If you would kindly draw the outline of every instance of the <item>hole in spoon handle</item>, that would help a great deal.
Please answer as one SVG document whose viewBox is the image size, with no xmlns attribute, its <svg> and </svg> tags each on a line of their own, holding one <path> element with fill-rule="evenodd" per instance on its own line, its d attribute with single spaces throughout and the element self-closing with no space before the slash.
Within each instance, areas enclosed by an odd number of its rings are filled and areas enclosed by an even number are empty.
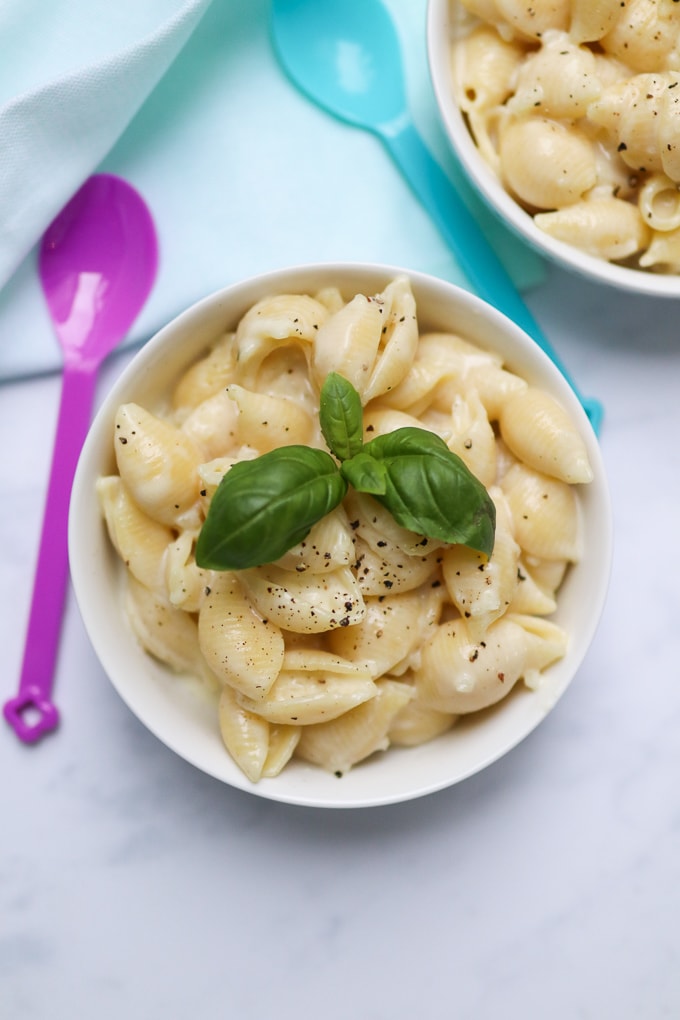
<svg viewBox="0 0 680 1020">
<path fill-rule="evenodd" d="M 26 691 L 7 701 L 4 707 L 4 716 L 21 740 L 26 743 L 33 743 L 56 728 L 59 722 L 59 714 L 57 708 L 52 702 L 41 696 L 39 692 L 33 692 Z"/>
</svg>

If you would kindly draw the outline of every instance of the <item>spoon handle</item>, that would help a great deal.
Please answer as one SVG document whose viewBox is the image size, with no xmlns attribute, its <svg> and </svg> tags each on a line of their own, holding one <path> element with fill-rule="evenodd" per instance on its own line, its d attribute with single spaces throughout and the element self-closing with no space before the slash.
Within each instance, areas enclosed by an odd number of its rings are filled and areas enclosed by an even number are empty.
<svg viewBox="0 0 680 1020">
<path fill-rule="evenodd" d="M 461 268 L 478 294 L 511 319 L 533 338 L 566 378 L 587 413 L 595 432 L 598 433 L 603 414 L 602 405 L 594 399 L 582 397 L 557 353 L 534 318 L 500 260 L 451 182 L 427 148 L 412 123 L 400 121 L 398 131 L 382 131 L 380 137 L 416 195 L 429 213 L 453 252 Z"/>
<path fill-rule="evenodd" d="M 4 716 L 23 742 L 32 743 L 57 726 L 60 715 L 51 697 L 68 577 L 67 525 L 71 488 L 81 447 L 89 426 L 95 390 L 96 373 L 92 364 L 81 365 L 67 362 L 64 370 L 54 447 L 44 515 L 19 687 L 16 696 L 5 702 Z"/>
</svg>

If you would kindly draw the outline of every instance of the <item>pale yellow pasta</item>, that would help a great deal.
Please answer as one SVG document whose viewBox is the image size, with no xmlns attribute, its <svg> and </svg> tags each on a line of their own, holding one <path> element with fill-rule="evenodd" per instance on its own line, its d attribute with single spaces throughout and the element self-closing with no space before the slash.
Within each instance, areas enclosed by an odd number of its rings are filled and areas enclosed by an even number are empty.
<svg viewBox="0 0 680 1020">
<path fill-rule="evenodd" d="M 238 407 L 225 388 L 199 402 L 182 421 L 181 431 L 189 437 L 196 446 L 200 448 L 202 461 L 209 460 L 224 456 L 234 450 L 237 444 L 237 429 Z"/>
<path fill-rule="evenodd" d="M 616 197 L 593 197 L 551 212 L 539 213 L 534 218 L 536 223 L 546 234 L 572 245 L 591 255 L 612 261 L 621 260 L 645 250 L 649 243 L 651 235 L 650 229 L 644 221 L 639 207 Z"/>
<path fill-rule="evenodd" d="M 533 40 L 542 38 L 550 30 L 566 30 L 569 24 L 570 6 L 569 0 L 515 0 L 496 0 L 496 6 L 499 13 L 505 22 L 521 35 Z"/>
<path fill-rule="evenodd" d="M 361 589 L 353 572 L 348 566 L 341 566 L 330 572 L 318 575 L 312 585 L 306 575 L 295 570 L 285 570 L 272 564 L 240 571 L 240 581 L 247 598 L 263 617 L 280 627 L 295 633 L 324 633 L 336 627 L 350 626 L 359 622 L 363 617 L 365 610 Z"/>
<path fill-rule="evenodd" d="M 328 637 L 329 648 L 337 654 L 352 662 L 364 664 L 369 670 L 372 677 L 377 678 L 385 674 L 402 675 L 409 666 L 411 657 L 420 647 L 438 621 L 441 612 L 444 590 L 441 583 L 407 592 L 367 598 L 365 616 L 356 626 L 334 630 Z"/>
<path fill-rule="evenodd" d="M 600 40 L 606 52 L 620 59 L 636 71 L 651 71 L 680 68 L 680 12 L 677 3 L 667 0 L 627 0 L 611 29 Z"/>
<path fill-rule="evenodd" d="M 225 390 L 238 409 L 236 428 L 240 442 L 247 443 L 261 453 L 283 446 L 298 444 L 309 445 L 315 437 L 314 423 L 310 415 L 292 400 L 286 397 L 277 397 L 247 389 L 232 382 Z"/>
<path fill-rule="evenodd" d="M 200 404 L 223 389 L 232 376 L 236 360 L 234 344 L 234 333 L 228 332 L 219 338 L 205 356 L 183 373 L 172 394 L 172 406 L 178 416 L 183 417 Z"/>
<path fill-rule="evenodd" d="M 134 501 L 119 476 L 105 476 L 97 480 L 96 492 L 111 542 L 130 574 L 149 589 L 162 593 L 165 585 L 166 570 L 165 559 L 167 550 L 174 536 L 170 528 L 149 517 Z"/>
<path fill-rule="evenodd" d="M 376 682 L 376 694 L 369 700 L 332 721 L 304 727 L 296 751 L 297 755 L 304 760 L 320 766 L 330 772 L 341 775 L 347 772 L 353 766 L 378 751 L 387 749 L 389 745 L 389 729 L 395 717 L 413 697 L 413 687 L 396 680 L 386 679 Z"/>
<path fill-rule="evenodd" d="M 340 506 L 312 527 L 306 538 L 287 552 L 274 565 L 288 571 L 293 571 L 299 574 L 326 574 L 340 568 L 348 567 L 354 562 L 355 554 L 352 532 L 344 507 Z"/>
<path fill-rule="evenodd" d="M 212 573 L 196 565 L 194 549 L 197 535 L 189 530 L 180 533 L 176 539 L 168 545 L 165 555 L 165 587 L 170 603 L 188 613 L 198 612 L 204 600 L 206 590 L 212 582 Z"/>
<path fill-rule="evenodd" d="M 504 40 L 488 25 L 479 25 L 457 45 L 453 67 L 461 107 L 466 113 L 488 110 L 503 103 L 513 92 L 514 77 L 524 58 L 524 49 L 515 43 Z"/>
<path fill-rule="evenodd" d="M 251 783 L 277 776 L 292 758 L 341 774 L 392 745 L 410 747 L 453 731 L 458 714 L 477 711 L 505 697 L 521 678 L 527 687 L 540 686 L 541 670 L 565 653 L 567 636 L 547 618 L 556 610 L 562 577 L 582 551 L 577 487 L 592 477 L 582 440 L 559 405 L 507 368 L 502 359 L 452 332 L 419 334 L 415 303 L 408 279 L 400 276 L 377 295 L 342 295 L 332 286 L 313 296 L 287 294 L 263 298 L 177 381 L 166 408 L 157 412 L 132 404 L 122 405 L 116 417 L 113 440 L 119 474 L 99 478 L 97 494 L 113 547 L 125 565 L 129 619 L 142 648 L 176 672 L 192 674 L 213 694 L 217 725 L 226 751 Z M 349 488 L 342 502 L 275 562 L 232 572 L 197 567 L 196 543 L 216 490 L 233 466 L 291 443 L 325 448 L 319 424 L 319 387 L 331 370 L 346 375 L 361 392 L 364 442 L 406 426 L 434 431 L 485 485 L 496 507 L 496 540 L 491 557 L 404 529 L 378 499 Z"/>
<path fill-rule="evenodd" d="M 508 611 L 519 583 L 518 569 L 520 554 L 520 548 L 514 537 L 514 523 L 508 502 L 501 489 L 493 488 L 489 491 L 496 508 L 496 533 L 493 553 L 488 559 L 481 553 L 463 546 L 452 546 L 443 552 L 442 572 L 449 598 L 467 624 L 468 633 L 473 640 L 480 640 L 493 622 Z"/>
<path fill-rule="evenodd" d="M 161 419 L 135 403 L 127 403 L 119 408 L 114 422 L 116 460 L 119 473 L 132 499 L 149 516 L 165 525 L 197 524 L 196 507 L 200 489 L 198 467 L 202 459 L 200 451 L 192 439 L 170 423 Z"/>
<path fill-rule="evenodd" d="M 534 117 L 509 123 L 502 134 L 500 142 L 500 155 L 504 179 L 511 192 L 529 206 L 538 209 L 559 209 L 572 204 L 594 187 L 597 181 L 595 156 L 589 139 L 578 130 L 546 117 Z"/>
<path fill-rule="evenodd" d="M 503 479 L 501 484 L 513 516 L 516 540 L 524 552 L 545 559 L 567 559 L 575 563 L 580 559 L 582 552 L 577 499 L 573 488 L 563 481 L 550 477 L 519 463 L 512 466 Z"/>
<path fill-rule="evenodd" d="M 214 574 L 213 582 L 201 607 L 198 618 L 198 633 L 200 648 L 208 665 L 220 680 L 252 698 L 262 702 L 275 682 L 283 664 L 285 649 L 284 638 L 279 628 L 264 620 L 255 610 L 243 592 L 239 579 L 232 573 Z"/>
<path fill-rule="evenodd" d="M 571 0 L 571 17 L 569 32 L 571 39 L 578 44 L 588 42 L 597 42 L 612 28 L 621 12 L 622 7 L 621 0 Z"/>
<path fill-rule="evenodd" d="M 589 119 L 609 132 L 611 142 L 625 164 L 637 173 L 664 172 L 671 180 L 680 181 L 680 151 L 678 141 L 680 126 L 680 71 L 668 71 L 656 73 L 644 73 L 608 87 L 589 109 Z"/>
<path fill-rule="evenodd" d="M 391 722 L 388 732 L 389 741 L 396 746 L 413 747 L 428 742 L 445 733 L 453 726 L 458 717 L 451 713 L 441 712 L 426 705 L 414 697 L 400 710 Z"/>
<path fill-rule="evenodd" d="M 452 90 L 480 153 L 507 191 L 532 216 L 537 227 L 552 238 L 597 258 L 656 272 L 678 272 L 678 262 L 669 245 L 657 240 L 657 233 L 677 229 L 678 203 L 675 185 L 680 184 L 680 4 L 658 0 L 573 0 L 535 5 L 513 0 L 472 0 L 463 4 L 471 15 L 454 20 L 451 53 Z M 488 75 L 488 89 L 478 80 Z"/>
<path fill-rule="evenodd" d="M 640 260 L 641 265 L 646 268 L 656 267 L 665 268 L 673 272 L 680 272 L 680 228 L 672 231 L 653 232 L 651 241 L 646 251 Z"/>
<path fill-rule="evenodd" d="M 132 628 L 141 644 L 150 655 L 169 666 L 174 672 L 191 674 L 213 686 L 215 682 L 207 669 L 199 646 L 197 624 L 193 616 L 173 606 L 166 600 L 131 577 L 126 593 L 128 615 Z"/>
<path fill-rule="evenodd" d="M 570 483 L 581 484 L 590 482 L 593 476 L 585 444 L 562 406 L 549 394 L 535 387 L 530 387 L 519 396 L 511 396 L 503 405 L 499 419 L 500 433 L 506 445 L 517 458 L 536 470 Z"/>
<path fill-rule="evenodd" d="M 497 450 L 495 433 L 476 389 L 472 388 L 466 397 L 455 393 L 452 400 L 450 417 L 451 434 L 445 439 L 450 450 L 459 456 L 476 477 L 487 487 L 493 483 L 497 474 Z"/>
<path fill-rule="evenodd" d="M 274 726 L 261 716 L 244 708 L 240 705 L 235 691 L 226 684 L 220 691 L 218 706 L 218 717 L 221 735 L 225 745 L 231 756 L 251 782 L 258 782 L 263 776 L 272 777 L 278 774 L 291 758 L 300 737 L 300 728 L 293 726 Z"/>
<path fill-rule="evenodd" d="M 680 191 L 677 183 L 669 178 L 664 174 L 658 173 L 650 176 L 640 190 L 639 209 L 644 222 L 655 231 L 669 232 L 680 228 Z"/>
<path fill-rule="evenodd" d="M 414 673 L 418 695 L 424 703 L 439 711 L 460 714 L 479 711 L 503 699 L 520 678 L 539 672 L 552 662 L 564 655 L 567 645 L 567 637 L 559 627 L 550 621 L 532 617 L 504 615 L 491 625 L 482 639 L 474 640 L 464 619 L 451 620 L 440 625 L 434 635 L 423 647 L 421 666 Z"/>
<path fill-rule="evenodd" d="M 236 695 L 240 705 L 256 713 L 270 722 L 278 724 L 308 726 L 336 718 L 376 696 L 377 688 L 366 666 L 347 662 L 327 653 L 308 655 L 289 652 L 276 680 L 264 699 L 253 699 L 240 693 Z"/>
<path fill-rule="evenodd" d="M 586 113 L 590 104 L 599 97 L 602 87 L 597 71 L 597 63 L 593 54 L 589 49 L 574 44 L 565 32 L 550 31 L 542 37 L 540 49 L 528 55 L 520 64 L 514 77 L 512 94 L 506 105 L 508 110 L 518 117 L 528 113 L 554 118 L 579 118 Z"/>
</svg>

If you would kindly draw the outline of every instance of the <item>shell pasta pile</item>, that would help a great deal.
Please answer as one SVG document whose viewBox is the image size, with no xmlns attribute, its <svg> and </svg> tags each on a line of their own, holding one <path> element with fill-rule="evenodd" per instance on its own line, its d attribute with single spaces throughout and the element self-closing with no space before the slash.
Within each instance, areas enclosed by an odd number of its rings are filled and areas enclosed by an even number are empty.
<svg viewBox="0 0 680 1020">
<path fill-rule="evenodd" d="M 460 716 L 478 712 L 505 698 L 520 680 L 531 689 L 540 685 L 542 670 L 565 654 L 569 636 L 551 619 L 565 571 L 582 555 L 578 488 L 593 478 L 583 440 L 559 403 L 503 366 L 501 358 L 454 333 L 420 333 L 410 280 L 400 275 L 377 294 L 345 297 L 333 286 L 315 294 L 275 294 L 259 301 L 181 376 L 163 407 L 147 408 L 128 402 L 117 409 L 112 437 L 117 471 L 97 479 L 97 493 L 110 538 L 125 568 L 125 595 L 130 623 L 145 650 L 176 673 L 199 678 L 215 702 L 215 720 L 228 753 L 252 782 L 277 775 L 293 757 L 340 775 L 379 750 L 424 743 L 449 730 Z M 319 389 L 332 371 L 350 381 L 361 397 L 366 440 L 408 425 L 435 432 L 485 486 L 496 509 L 495 545 L 491 556 L 406 531 L 374 497 L 350 488 L 339 505 L 311 528 L 306 538 L 273 563 L 235 571 L 207 570 L 196 565 L 196 542 L 214 492 L 232 465 L 293 443 L 325 450 L 319 423 Z"/>
<path fill-rule="evenodd" d="M 530 4 L 516 0 L 464 0 L 454 8 L 458 14 L 451 54 L 453 90 L 478 149 L 510 195 L 532 215 L 537 226 L 552 237 L 602 259 L 645 270 L 666 273 L 680 272 L 680 4 L 669 0 L 540 0 Z"/>
</svg>

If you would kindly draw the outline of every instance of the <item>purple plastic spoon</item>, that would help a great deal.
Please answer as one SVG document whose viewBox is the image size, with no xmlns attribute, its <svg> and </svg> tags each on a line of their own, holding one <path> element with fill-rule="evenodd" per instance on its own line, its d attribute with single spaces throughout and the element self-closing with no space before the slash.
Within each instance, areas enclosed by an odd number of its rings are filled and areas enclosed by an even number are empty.
<svg viewBox="0 0 680 1020">
<path fill-rule="evenodd" d="M 156 276 L 158 259 L 156 234 L 151 214 L 139 194 L 121 178 L 106 174 L 91 176 L 48 227 L 40 245 L 38 266 L 41 284 L 64 357 L 63 380 L 49 483 L 18 693 L 4 704 L 4 715 L 21 740 L 30 744 L 58 725 L 59 713 L 51 697 L 68 577 L 67 524 L 71 488 L 79 454 L 90 424 L 98 369 L 105 358 L 125 336 L 147 298 Z"/>
</svg>

